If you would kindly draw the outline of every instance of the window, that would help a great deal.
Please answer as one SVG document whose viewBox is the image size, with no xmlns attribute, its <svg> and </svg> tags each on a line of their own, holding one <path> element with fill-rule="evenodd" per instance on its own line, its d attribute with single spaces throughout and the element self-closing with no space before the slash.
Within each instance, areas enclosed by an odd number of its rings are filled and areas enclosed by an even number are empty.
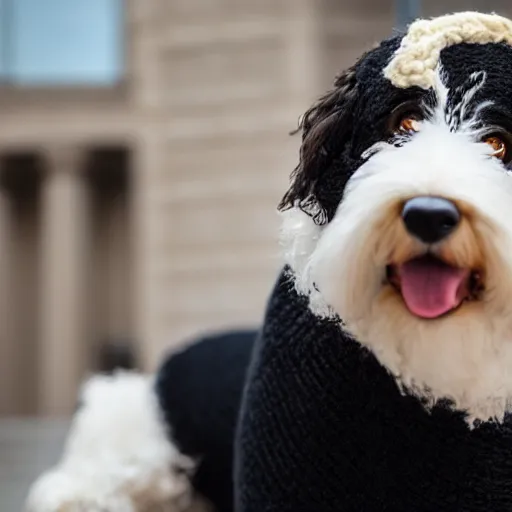
<svg viewBox="0 0 512 512">
<path fill-rule="evenodd" d="M 0 0 L 0 82 L 23 86 L 50 86 L 55 85 L 106 86 L 116 84 L 122 76 L 124 23 L 122 9 L 124 0 Z"/>
<path fill-rule="evenodd" d="M 395 0 L 395 10 L 396 24 L 398 28 L 403 29 L 410 23 L 421 15 L 421 0 Z"/>
</svg>

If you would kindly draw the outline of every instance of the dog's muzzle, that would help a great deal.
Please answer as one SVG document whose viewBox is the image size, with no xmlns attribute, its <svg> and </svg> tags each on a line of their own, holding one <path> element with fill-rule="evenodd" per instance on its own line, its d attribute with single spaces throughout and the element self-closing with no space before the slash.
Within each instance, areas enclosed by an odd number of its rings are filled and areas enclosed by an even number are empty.
<svg viewBox="0 0 512 512">
<path fill-rule="evenodd" d="M 406 201 L 402 208 L 401 219 L 408 234 L 425 245 L 424 253 L 413 255 L 409 260 L 388 266 L 387 271 L 388 280 L 400 293 L 408 310 L 416 316 L 426 319 L 436 318 L 451 312 L 464 302 L 474 297 L 478 282 L 478 274 L 471 268 L 460 268 L 439 257 L 439 244 L 444 244 L 456 231 L 462 221 L 462 215 L 455 203 L 445 198 L 432 196 L 417 196 Z"/>
</svg>

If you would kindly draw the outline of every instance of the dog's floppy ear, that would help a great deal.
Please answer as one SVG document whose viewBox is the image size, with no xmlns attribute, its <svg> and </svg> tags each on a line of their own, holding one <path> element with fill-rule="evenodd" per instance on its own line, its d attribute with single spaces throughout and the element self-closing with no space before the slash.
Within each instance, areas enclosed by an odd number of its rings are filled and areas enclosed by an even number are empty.
<svg viewBox="0 0 512 512">
<path fill-rule="evenodd" d="M 278 207 L 281 212 L 296 206 L 313 218 L 316 224 L 325 224 L 327 220 L 326 212 L 320 203 L 317 196 L 317 186 L 322 175 L 330 166 L 334 158 L 350 138 L 352 126 L 352 118 L 357 96 L 356 64 L 336 77 L 333 88 L 319 99 L 302 117 L 297 130 L 291 133 L 302 132 L 302 142 L 299 163 L 291 175 L 291 185 Z"/>
</svg>

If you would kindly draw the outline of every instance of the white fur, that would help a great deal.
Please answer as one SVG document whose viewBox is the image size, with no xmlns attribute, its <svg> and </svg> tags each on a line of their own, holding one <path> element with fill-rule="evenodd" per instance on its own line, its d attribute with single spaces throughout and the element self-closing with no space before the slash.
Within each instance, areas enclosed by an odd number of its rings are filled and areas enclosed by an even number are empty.
<svg viewBox="0 0 512 512">
<path fill-rule="evenodd" d="M 489 43 L 505 42 L 512 45 L 512 21 L 496 14 L 486 14 L 475 12 L 462 12 L 438 17 L 428 20 L 420 19 L 411 24 L 398 49 L 392 59 L 384 70 L 384 75 L 397 87 L 403 88 L 417 86 L 427 89 L 434 85 L 437 65 L 441 51 L 448 46 L 461 43 Z"/>
<path fill-rule="evenodd" d="M 81 408 L 75 416 L 62 458 L 56 467 L 39 478 L 30 491 L 26 504 L 26 512 L 157 512 L 182 512 L 195 510 L 192 498 L 187 471 L 192 468 L 191 461 L 181 455 L 177 448 L 169 441 L 153 389 L 153 378 L 135 373 L 118 373 L 113 376 L 94 376 L 84 387 Z"/>
<path fill-rule="evenodd" d="M 447 91 L 442 85 L 438 73 L 437 90 L 441 104 L 431 120 L 422 122 L 420 131 L 401 147 L 382 142 L 368 152 L 368 159 L 350 179 L 334 219 L 323 228 L 316 227 L 310 218 L 296 209 L 287 213 L 283 226 L 287 260 L 295 272 L 297 291 L 311 297 L 310 307 L 318 316 L 327 316 L 334 312 L 341 317 L 347 330 L 362 343 L 370 348 L 401 384 L 429 397 L 432 402 L 444 397 L 452 398 L 456 406 L 468 410 L 471 419 L 503 418 L 512 396 L 512 178 L 499 161 L 491 156 L 489 147 L 479 141 L 470 119 L 455 133 L 449 129 L 450 115 L 444 114 Z M 435 320 L 426 320 L 413 316 L 406 308 L 400 296 L 384 285 L 386 266 L 393 257 L 412 257 L 426 251 L 422 243 L 407 235 L 399 215 L 402 201 L 417 195 L 439 195 L 465 205 L 470 213 L 461 227 L 446 241 L 433 248 L 438 252 L 449 254 L 453 261 L 469 265 L 483 257 L 486 273 L 486 289 L 483 300 L 465 304 L 456 312 Z M 310 243 L 303 239 L 312 236 Z"/>
</svg>

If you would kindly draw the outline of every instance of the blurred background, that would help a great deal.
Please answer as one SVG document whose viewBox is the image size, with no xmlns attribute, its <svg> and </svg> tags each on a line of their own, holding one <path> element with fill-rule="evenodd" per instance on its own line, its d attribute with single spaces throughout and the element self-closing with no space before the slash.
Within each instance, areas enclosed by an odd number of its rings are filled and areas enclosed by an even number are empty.
<svg viewBox="0 0 512 512">
<path fill-rule="evenodd" d="M 81 0 L 0 0 L 0 419 L 0 495 L 5 500 L 9 482 L 26 470 L 15 461 L 43 461 L 58 443 L 56 423 L 22 421 L 18 418 L 66 417 L 73 411 L 79 384 L 86 374 L 120 361 L 153 372 L 164 352 L 175 349 L 200 332 L 259 324 L 266 300 L 280 266 L 276 206 L 287 187 L 288 175 L 297 163 L 299 137 L 288 137 L 302 112 L 329 86 L 335 73 L 351 64 L 358 55 L 417 15 L 429 16 L 470 9 L 512 14 L 510 0 Z M 1 510 L 17 510 L 18 506 L 0 502 Z"/>
</svg>

